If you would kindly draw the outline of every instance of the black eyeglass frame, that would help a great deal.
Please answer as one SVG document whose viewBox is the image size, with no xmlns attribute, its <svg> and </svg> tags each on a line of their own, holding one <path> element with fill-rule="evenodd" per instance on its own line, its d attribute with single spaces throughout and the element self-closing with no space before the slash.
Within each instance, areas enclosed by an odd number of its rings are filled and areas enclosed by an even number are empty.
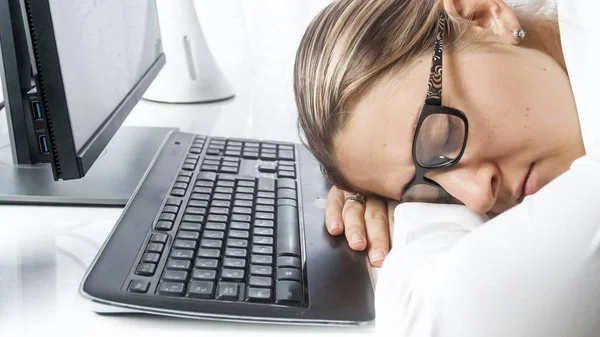
<svg viewBox="0 0 600 337">
<path fill-rule="evenodd" d="M 446 23 L 446 16 L 444 12 L 440 17 L 438 21 L 434 50 L 428 86 L 427 96 L 418 121 L 413 138 L 412 151 L 412 156 L 415 167 L 415 177 L 406 186 L 401 197 L 401 201 L 405 202 L 403 199 L 406 193 L 413 187 L 420 184 L 434 186 L 444 193 L 443 198 L 445 202 L 449 201 L 450 194 L 437 183 L 429 178 L 425 177 L 429 172 L 443 170 L 451 167 L 457 164 L 461 159 L 466 148 L 469 128 L 468 120 L 465 114 L 460 110 L 442 105 L 442 55 L 444 34 Z M 456 157 L 450 161 L 436 166 L 425 166 L 420 164 L 417 157 L 417 143 L 420 130 L 426 118 L 435 114 L 441 114 L 454 116 L 462 120 L 464 124 L 464 140 L 460 151 Z"/>
</svg>

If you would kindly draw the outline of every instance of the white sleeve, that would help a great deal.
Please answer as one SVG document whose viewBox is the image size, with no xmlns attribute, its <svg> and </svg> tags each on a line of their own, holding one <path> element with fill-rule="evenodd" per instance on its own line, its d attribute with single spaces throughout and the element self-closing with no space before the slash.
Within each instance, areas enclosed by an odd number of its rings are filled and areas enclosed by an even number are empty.
<svg viewBox="0 0 600 337">
<path fill-rule="evenodd" d="M 600 165 L 586 156 L 574 162 L 571 169 L 533 195 L 526 198 L 523 203 L 489 221 L 468 211 L 463 205 L 403 204 L 396 207 L 393 246 L 380 271 L 376 287 L 376 327 L 378 332 L 400 336 L 474 337 L 489 336 L 499 337 L 542 336 L 547 337 L 600 336 Z"/>
</svg>

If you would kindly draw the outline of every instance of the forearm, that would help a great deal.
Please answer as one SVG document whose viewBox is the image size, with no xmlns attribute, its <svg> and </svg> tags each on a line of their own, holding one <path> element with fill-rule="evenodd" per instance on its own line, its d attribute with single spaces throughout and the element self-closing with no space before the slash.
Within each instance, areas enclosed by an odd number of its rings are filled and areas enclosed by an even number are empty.
<svg viewBox="0 0 600 337">
<path fill-rule="evenodd" d="M 546 336 L 585 336 L 600 331 L 600 260 L 596 255 L 600 246 L 600 168 L 581 161 L 536 194 L 527 198 L 524 203 L 485 223 L 461 206 L 406 204 L 398 207 L 395 215 L 396 226 L 393 247 L 379 275 L 376 298 L 377 322 L 379 328 L 390 327 L 400 335 L 437 336 Z"/>
</svg>

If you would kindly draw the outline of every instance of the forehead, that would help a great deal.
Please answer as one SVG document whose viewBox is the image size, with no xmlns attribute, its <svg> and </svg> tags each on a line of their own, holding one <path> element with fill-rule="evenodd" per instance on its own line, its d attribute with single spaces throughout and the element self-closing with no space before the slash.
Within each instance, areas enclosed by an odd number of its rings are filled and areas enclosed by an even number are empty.
<svg viewBox="0 0 600 337">
<path fill-rule="evenodd" d="M 400 189 L 414 176 L 414 166 L 412 160 L 412 149 L 413 129 L 425 97 L 429 72 L 426 63 L 419 61 L 404 70 L 388 75 L 368 90 L 350 109 L 350 118 L 344 130 L 339 133 L 335 140 L 337 162 L 343 175 L 353 186 L 390 198 L 399 198 Z"/>
</svg>

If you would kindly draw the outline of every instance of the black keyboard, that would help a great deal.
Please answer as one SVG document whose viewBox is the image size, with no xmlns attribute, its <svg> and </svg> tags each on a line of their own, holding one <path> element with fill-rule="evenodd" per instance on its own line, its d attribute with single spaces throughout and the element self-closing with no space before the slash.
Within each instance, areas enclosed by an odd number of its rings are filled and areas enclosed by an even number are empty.
<svg viewBox="0 0 600 337">
<path fill-rule="evenodd" d="M 239 301 L 275 304 L 296 307 L 307 306 L 305 291 L 306 282 L 299 224 L 297 170 L 295 148 L 293 144 L 265 142 L 195 136 L 167 195 L 157 213 L 152 227 L 123 287 L 126 292 L 151 296 L 162 296 L 219 301 Z"/>
</svg>

